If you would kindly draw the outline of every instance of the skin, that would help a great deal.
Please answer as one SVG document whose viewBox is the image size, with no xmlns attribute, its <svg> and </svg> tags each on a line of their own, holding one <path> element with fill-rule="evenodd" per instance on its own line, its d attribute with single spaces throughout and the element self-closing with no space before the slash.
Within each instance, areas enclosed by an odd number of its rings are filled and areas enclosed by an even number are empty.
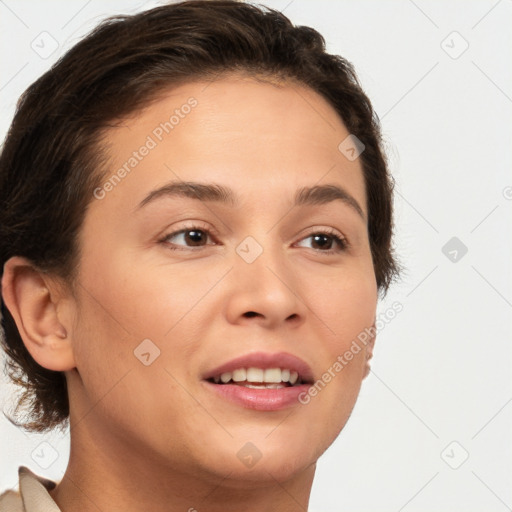
<svg viewBox="0 0 512 512">
<path fill-rule="evenodd" d="M 362 331 L 374 324 L 377 301 L 377 290 L 367 231 L 367 206 L 361 162 L 347 160 L 337 147 L 349 134 L 333 108 L 314 91 L 296 84 L 263 83 L 248 77 L 226 76 L 212 83 L 190 83 L 175 89 L 104 135 L 111 159 L 108 179 L 171 113 L 193 96 L 199 103 L 136 167 L 101 200 L 92 198 L 80 235 L 81 255 L 78 278 L 72 287 L 34 269 L 22 258 L 11 258 L 4 268 L 3 295 L 31 355 L 43 366 L 66 374 L 70 400 L 71 454 L 64 478 L 50 494 L 63 511 L 206 511 L 306 511 L 318 458 L 337 437 L 352 412 L 374 345 L 365 346 L 310 403 L 270 412 L 247 409 L 221 399 L 208 390 L 200 378 L 205 372 L 235 357 L 252 352 L 290 352 L 308 362 L 318 380 Z M 170 181 L 215 182 L 232 188 L 239 198 L 239 206 L 166 196 L 137 208 L 148 193 Z M 323 205 L 291 207 L 297 188 L 329 183 L 344 187 L 362 207 L 365 218 L 340 200 Z M 330 228 L 350 242 L 350 248 L 329 253 L 310 236 Z M 215 232 L 196 248 L 181 234 L 162 241 L 163 236 L 197 225 Z M 248 235 L 254 238 L 264 251 L 253 263 L 247 263 L 234 250 Z M 149 339 L 160 349 L 160 356 L 146 367 L 133 353 L 143 339 Z M 236 455 L 247 442 L 253 443 L 263 455 L 256 465 L 248 469 Z"/>
</svg>

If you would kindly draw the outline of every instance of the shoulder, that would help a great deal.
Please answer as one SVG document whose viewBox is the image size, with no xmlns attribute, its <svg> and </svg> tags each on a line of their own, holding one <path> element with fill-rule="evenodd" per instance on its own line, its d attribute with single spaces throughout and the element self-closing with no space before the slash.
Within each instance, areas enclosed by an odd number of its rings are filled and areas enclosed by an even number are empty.
<svg viewBox="0 0 512 512">
<path fill-rule="evenodd" d="M 18 468 L 19 484 L 19 491 L 7 490 L 0 495 L 0 512 L 61 512 L 50 495 L 48 491 L 53 489 L 57 484 L 53 481 L 38 475 L 31 471 L 28 467 L 21 466 Z"/>
</svg>

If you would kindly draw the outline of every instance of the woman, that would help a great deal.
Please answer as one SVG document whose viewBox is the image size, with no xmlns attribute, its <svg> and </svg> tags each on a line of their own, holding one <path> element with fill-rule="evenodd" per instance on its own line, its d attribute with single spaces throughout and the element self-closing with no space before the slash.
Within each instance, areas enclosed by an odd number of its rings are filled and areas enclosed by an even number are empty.
<svg viewBox="0 0 512 512">
<path fill-rule="evenodd" d="M 278 11 L 228 0 L 183 2 L 104 22 L 28 89 L 22 98 L 0 158 L 2 304 L 4 343 L 13 380 L 25 387 L 24 404 L 29 403 L 30 420 L 18 426 L 40 432 L 70 425 L 71 450 L 67 471 L 58 485 L 20 466 L 20 493 L 6 492 L 0 499 L 0 510 L 119 510 L 306 511 L 317 460 L 336 438 L 349 418 L 373 353 L 377 300 L 399 273 L 392 251 L 392 185 L 381 146 L 379 125 L 348 61 L 326 53 L 322 37 L 310 27 L 295 27 Z"/>
</svg>

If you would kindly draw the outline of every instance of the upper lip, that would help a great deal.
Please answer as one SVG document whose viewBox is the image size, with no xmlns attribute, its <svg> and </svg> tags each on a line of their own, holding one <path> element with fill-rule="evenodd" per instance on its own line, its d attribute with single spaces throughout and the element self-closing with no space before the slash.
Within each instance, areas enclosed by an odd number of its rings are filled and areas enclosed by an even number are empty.
<svg viewBox="0 0 512 512">
<path fill-rule="evenodd" d="M 292 354 L 284 352 L 275 353 L 255 352 L 237 357 L 217 367 L 207 371 L 203 378 L 206 380 L 214 377 L 219 376 L 223 373 L 230 372 L 240 368 L 248 368 L 252 367 L 265 369 L 270 368 L 275 368 L 288 369 L 292 371 L 296 371 L 303 382 L 313 383 L 313 374 L 309 365 L 303 360 Z"/>
</svg>

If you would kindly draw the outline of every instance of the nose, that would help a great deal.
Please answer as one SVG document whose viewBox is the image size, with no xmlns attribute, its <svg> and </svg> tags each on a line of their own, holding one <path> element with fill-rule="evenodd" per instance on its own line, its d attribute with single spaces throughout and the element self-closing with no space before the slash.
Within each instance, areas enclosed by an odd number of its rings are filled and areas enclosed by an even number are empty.
<svg viewBox="0 0 512 512">
<path fill-rule="evenodd" d="M 285 255 L 281 249 L 277 248 L 273 250 L 265 249 L 252 263 L 237 254 L 234 258 L 234 268 L 229 274 L 228 294 L 226 315 L 230 323 L 243 325 L 254 323 L 267 328 L 276 328 L 282 326 L 297 327 L 303 323 L 308 309 L 301 294 L 300 278 L 295 274 L 291 265 L 287 264 Z"/>
</svg>

